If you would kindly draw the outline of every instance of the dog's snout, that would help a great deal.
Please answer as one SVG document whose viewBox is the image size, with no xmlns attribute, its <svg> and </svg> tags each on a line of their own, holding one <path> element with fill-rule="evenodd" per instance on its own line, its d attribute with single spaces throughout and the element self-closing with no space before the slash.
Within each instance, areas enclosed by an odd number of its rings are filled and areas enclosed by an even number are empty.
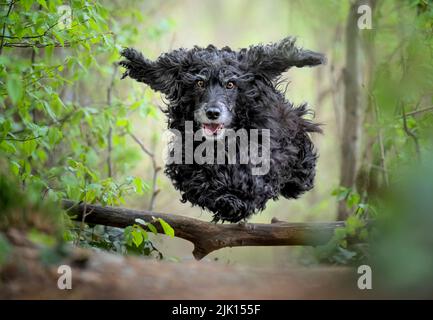
<svg viewBox="0 0 433 320">
<path fill-rule="evenodd" d="M 209 120 L 215 120 L 219 118 L 221 113 L 221 111 L 219 107 L 215 106 L 210 106 L 212 107 L 207 108 L 206 112 L 206 116 L 207 116 Z"/>
</svg>

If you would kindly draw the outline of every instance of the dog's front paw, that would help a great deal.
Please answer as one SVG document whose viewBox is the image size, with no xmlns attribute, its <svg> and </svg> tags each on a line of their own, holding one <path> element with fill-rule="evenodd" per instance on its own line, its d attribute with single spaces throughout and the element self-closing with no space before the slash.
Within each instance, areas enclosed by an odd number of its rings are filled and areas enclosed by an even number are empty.
<svg viewBox="0 0 433 320">
<path fill-rule="evenodd" d="M 211 209 L 212 212 L 214 212 L 214 221 L 220 221 L 218 220 L 233 222 L 231 223 L 236 223 L 249 217 L 254 211 L 254 209 L 250 207 L 249 203 L 232 194 L 229 194 L 218 197 L 215 201 Z"/>
</svg>

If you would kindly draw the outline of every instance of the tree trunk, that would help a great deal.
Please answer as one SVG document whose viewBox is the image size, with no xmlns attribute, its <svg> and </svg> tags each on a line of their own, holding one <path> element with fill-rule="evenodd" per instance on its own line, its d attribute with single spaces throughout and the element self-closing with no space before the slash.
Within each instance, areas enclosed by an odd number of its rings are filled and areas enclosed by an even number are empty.
<svg viewBox="0 0 433 320">
<path fill-rule="evenodd" d="M 357 23 L 358 17 L 357 10 L 362 1 L 357 0 L 351 3 L 346 26 L 346 65 L 344 71 L 345 90 L 344 95 L 344 109 L 341 156 L 340 186 L 350 188 L 354 187 L 356 174 L 359 148 L 359 139 L 361 119 L 360 118 L 360 92 L 359 69 L 359 29 Z M 338 204 L 338 220 L 346 220 L 349 214 L 344 199 Z"/>
<path fill-rule="evenodd" d="M 381 132 L 377 135 L 367 133 L 363 131 L 361 136 L 365 137 L 361 145 L 361 156 L 359 168 L 357 174 L 357 178 L 356 185 L 358 192 L 365 194 L 367 196 L 375 193 L 378 187 L 379 174 L 385 174 L 386 168 L 382 165 L 380 155 L 376 152 L 375 154 L 373 146 L 376 143 L 382 144 Z M 365 72 L 363 87 L 367 90 L 367 95 L 365 105 L 362 128 L 365 128 L 370 125 L 379 125 L 379 120 L 376 112 L 377 107 L 373 91 L 374 72 L 376 65 L 375 34 L 373 30 L 368 30 L 362 40 L 362 46 L 365 57 L 363 64 Z M 371 8 L 373 13 L 377 5 L 377 0 L 368 0 L 367 3 Z M 373 17 L 373 25 L 377 28 L 376 20 Z"/>
</svg>

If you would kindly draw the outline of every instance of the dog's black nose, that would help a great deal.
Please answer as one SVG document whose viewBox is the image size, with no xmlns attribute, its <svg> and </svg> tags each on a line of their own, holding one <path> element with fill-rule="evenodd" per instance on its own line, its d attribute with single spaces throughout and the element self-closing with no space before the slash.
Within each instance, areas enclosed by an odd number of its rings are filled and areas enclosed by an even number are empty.
<svg viewBox="0 0 433 320">
<path fill-rule="evenodd" d="M 215 120 L 219 118 L 220 114 L 221 113 L 219 108 L 217 107 L 209 107 L 206 111 L 206 116 L 207 116 L 209 120 Z"/>
</svg>

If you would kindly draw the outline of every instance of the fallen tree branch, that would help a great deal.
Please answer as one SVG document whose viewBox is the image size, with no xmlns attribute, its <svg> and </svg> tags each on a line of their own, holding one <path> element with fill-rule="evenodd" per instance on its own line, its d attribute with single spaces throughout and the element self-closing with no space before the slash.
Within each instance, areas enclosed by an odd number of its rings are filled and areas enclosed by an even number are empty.
<svg viewBox="0 0 433 320">
<path fill-rule="evenodd" d="M 83 214 L 86 209 L 86 223 L 122 228 L 135 224 L 135 219 L 139 218 L 147 222 L 153 222 L 160 217 L 164 220 L 175 230 L 175 236 L 189 241 L 194 244 L 193 255 L 198 261 L 213 251 L 226 247 L 245 246 L 313 246 L 327 243 L 333 235 L 336 228 L 345 226 L 345 222 L 326 222 L 292 223 L 283 222 L 273 219 L 271 224 L 246 223 L 230 224 L 216 224 L 188 217 L 170 214 L 128 209 L 117 207 L 104 207 L 97 205 L 78 203 L 68 200 L 63 200 L 63 208 L 73 215 L 72 220 L 82 221 Z M 159 223 L 153 223 L 159 233 L 165 233 Z"/>
</svg>

